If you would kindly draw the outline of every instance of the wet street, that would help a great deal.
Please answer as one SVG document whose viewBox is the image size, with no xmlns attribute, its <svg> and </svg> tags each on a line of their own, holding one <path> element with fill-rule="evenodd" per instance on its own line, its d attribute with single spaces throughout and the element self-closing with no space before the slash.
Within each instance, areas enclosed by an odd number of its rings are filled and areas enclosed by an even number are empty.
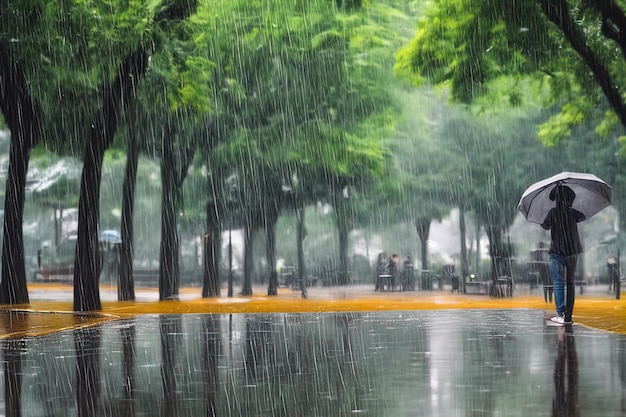
<svg viewBox="0 0 626 417">
<path fill-rule="evenodd" d="M 575 324 L 569 328 L 545 326 L 543 310 L 479 310 L 400 311 L 328 313 L 138 315 L 133 318 L 117 319 L 43 335 L 3 340 L 0 416 L 335 416 L 361 415 L 382 416 L 626 416 L 626 337 Z M 23 320 L 17 313 L 4 313 L 3 319 Z"/>
</svg>

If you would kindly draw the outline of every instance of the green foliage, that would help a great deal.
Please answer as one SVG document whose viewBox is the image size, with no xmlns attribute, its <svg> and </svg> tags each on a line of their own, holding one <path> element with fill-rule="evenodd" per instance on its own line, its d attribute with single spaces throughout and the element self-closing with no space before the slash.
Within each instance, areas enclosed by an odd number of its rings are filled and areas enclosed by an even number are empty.
<svg viewBox="0 0 626 417">
<path fill-rule="evenodd" d="M 488 81 L 506 74 L 527 73 L 539 70 L 551 59 L 558 55 L 558 50 L 551 42 L 552 32 L 534 2 L 512 1 L 501 7 L 494 7 L 492 2 L 480 0 L 463 1 L 457 0 L 440 0 L 431 2 L 418 26 L 417 35 L 398 54 L 395 70 L 398 75 L 411 77 L 416 83 L 426 81 L 436 84 L 449 83 L 453 98 L 462 102 L 469 102 L 488 91 Z"/>
<path fill-rule="evenodd" d="M 80 149 L 93 114 L 100 103 L 100 91 L 110 80 L 117 70 L 122 58 L 144 43 L 149 44 L 151 31 L 151 9 L 145 1 L 129 0 L 122 3 L 108 0 L 88 1 L 29 1 L 7 0 L 0 7 L 0 42 L 9 42 L 12 52 L 25 69 L 30 91 L 36 103 L 40 105 L 45 146 L 56 151 L 72 153 Z"/>
<path fill-rule="evenodd" d="M 229 136 L 229 142 L 217 148 L 210 163 L 214 170 L 228 175 L 235 170 L 239 173 L 241 183 L 254 184 L 246 176 L 266 177 L 271 169 L 280 179 L 273 184 L 290 183 L 294 175 L 299 178 L 299 193 L 306 191 L 312 199 L 329 192 L 324 189 L 333 184 L 360 184 L 363 179 L 381 173 L 382 151 L 378 145 L 380 135 L 392 125 L 392 115 L 387 110 L 391 102 L 386 91 L 384 69 L 380 56 L 361 55 L 367 37 L 384 49 L 390 45 L 381 43 L 381 33 L 390 30 L 375 25 L 363 26 L 367 15 L 356 12 L 337 13 L 327 2 L 316 1 L 301 4 L 258 6 L 252 1 L 220 6 L 216 26 L 233 28 L 236 37 L 224 31 L 211 39 L 209 48 L 216 64 L 214 75 L 214 95 L 218 109 L 239 114 L 236 125 L 224 133 Z M 270 197 L 278 191 L 268 190 Z M 237 12 L 228 12 L 230 6 Z"/>
<path fill-rule="evenodd" d="M 588 111 L 589 104 L 583 99 L 567 103 L 563 106 L 561 112 L 553 116 L 546 122 L 541 125 L 538 134 L 539 139 L 547 146 L 553 146 L 558 145 L 561 141 L 570 136 L 571 130 L 573 127 L 583 122 L 585 118 L 586 111 Z"/>
<path fill-rule="evenodd" d="M 614 112 L 610 111 L 606 111 L 604 117 L 600 123 L 596 127 L 595 131 L 599 136 L 606 137 L 613 131 L 619 122 L 617 117 Z"/>
<path fill-rule="evenodd" d="M 599 102 L 598 81 L 558 27 L 549 21 L 540 7 L 540 2 L 512 1 L 500 7 L 487 0 L 436 0 L 429 3 L 416 35 L 398 54 L 395 69 L 396 73 L 417 83 L 428 82 L 449 87 L 452 99 L 465 103 L 473 102 L 477 97 L 490 97 L 496 106 L 503 102 L 516 106 L 525 104 L 524 96 L 515 91 L 500 90 L 494 82 L 507 76 L 516 80 L 531 78 L 537 80 L 551 94 L 539 93 L 546 100 L 544 105 L 567 104 L 570 100 L 576 103 L 562 107 L 563 115 L 551 119 L 541 132 L 542 140 L 549 144 L 559 143 L 580 120 L 581 112 L 584 117 Z M 576 2 L 571 2 L 568 18 L 574 22 L 574 30 L 581 34 L 585 43 L 584 47 L 596 55 L 600 64 L 606 66 L 616 85 L 624 85 L 623 62 L 622 53 L 603 31 L 604 20 L 595 7 L 582 6 Z"/>
</svg>

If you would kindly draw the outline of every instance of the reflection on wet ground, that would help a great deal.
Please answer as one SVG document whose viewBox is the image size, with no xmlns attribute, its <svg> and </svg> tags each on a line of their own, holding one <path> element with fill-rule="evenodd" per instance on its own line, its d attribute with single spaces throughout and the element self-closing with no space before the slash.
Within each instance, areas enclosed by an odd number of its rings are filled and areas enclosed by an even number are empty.
<svg viewBox="0 0 626 417">
<path fill-rule="evenodd" d="M 0 310 L 0 339 L 7 338 L 15 338 L 31 336 L 38 336 L 66 329 L 72 329 L 94 325 L 114 318 L 109 315 L 96 312 L 79 314 L 72 312 L 46 311 L 37 311 L 26 309 L 9 309 L 5 310 Z"/>
<path fill-rule="evenodd" d="M 571 328 L 546 327 L 542 310 L 440 310 L 326 313 L 140 315 L 133 318 L 110 320 L 91 327 L 81 327 L 36 337 L 3 339 L 0 415 L 17 416 L 342 416 L 360 414 L 375 416 L 626 416 L 626 336 L 575 325 Z"/>
<path fill-rule="evenodd" d="M 102 310 L 91 317 L 128 318 L 141 314 L 207 314 L 313 312 L 393 311 L 402 310 L 495 309 L 539 309 L 554 313 L 554 304 L 545 302 L 540 289 L 530 290 L 525 286 L 516 286 L 515 297 L 495 298 L 478 295 L 451 293 L 447 291 L 416 291 L 384 293 L 374 292 L 373 287 L 368 285 L 354 285 L 342 287 L 313 287 L 308 289 L 308 299 L 302 299 L 299 292 L 280 287 L 276 297 L 267 297 L 267 288 L 258 286 L 254 289 L 254 296 L 201 298 L 199 288 L 182 288 L 179 301 L 158 301 L 158 290 L 154 288 L 136 289 L 137 301 L 116 302 L 117 292 L 115 287 L 101 286 Z M 605 287 L 591 286 L 576 298 L 574 321 L 579 324 L 626 335 L 626 304 L 623 299 L 608 296 Z M 29 284 L 30 306 L 0 306 L 0 313 L 20 308 L 35 312 L 56 312 L 66 314 L 72 313 L 73 307 L 72 299 L 73 287 L 59 284 Z M 59 327 L 50 320 L 41 320 L 31 317 L 27 332 L 17 334 L 34 336 L 67 327 L 63 321 Z M 0 339 L 13 336 L 14 327 L 4 325 L 8 322 L 0 320 Z"/>
</svg>

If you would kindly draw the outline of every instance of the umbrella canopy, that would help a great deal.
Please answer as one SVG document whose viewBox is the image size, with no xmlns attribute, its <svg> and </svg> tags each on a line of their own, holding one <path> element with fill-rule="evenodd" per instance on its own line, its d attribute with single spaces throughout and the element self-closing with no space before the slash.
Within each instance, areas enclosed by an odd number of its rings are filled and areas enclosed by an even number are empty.
<svg viewBox="0 0 626 417">
<path fill-rule="evenodd" d="M 518 205 L 518 209 L 528 221 L 541 224 L 550 210 L 556 206 L 556 199 L 550 199 L 550 194 L 557 185 L 566 185 L 576 194 L 572 207 L 584 214 L 586 220 L 611 204 L 611 195 L 612 187 L 593 174 L 570 172 L 563 172 L 554 176 L 535 183 L 528 187 L 522 196 Z"/>
<path fill-rule="evenodd" d="M 122 241 L 119 233 L 115 230 L 105 230 L 100 232 L 99 237 L 99 241 L 102 242 L 110 243 L 114 244 L 119 243 Z"/>
</svg>

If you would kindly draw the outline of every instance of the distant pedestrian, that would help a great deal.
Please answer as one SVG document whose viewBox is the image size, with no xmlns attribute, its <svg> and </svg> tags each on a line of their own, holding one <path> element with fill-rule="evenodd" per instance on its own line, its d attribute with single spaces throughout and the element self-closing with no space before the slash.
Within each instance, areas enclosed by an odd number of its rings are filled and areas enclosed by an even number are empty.
<svg viewBox="0 0 626 417">
<path fill-rule="evenodd" d="M 382 291 L 381 285 L 381 281 L 380 276 L 386 274 L 387 264 L 386 254 L 384 252 L 380 252 L 377 257 L 376 269 L 375 286 L 375 291 Z"/>
<path fill-rule="evenodd" d="M 398 265 L 399 259 L 397 254 L 393 254 L 390 259 L 389 264 L 389 275 L 391 275 L 391 285 L 392 291 L 396 286 L 396 280 L 398 276 L 399 271 L 399 267 Z"/>
<path fill-rule="evenodd" d="M 414 282 L 414 267 L 411 256 L 407 255 L 404 261 L 403 268 L 403 274 L 402 291 L 412 291 L 415 289 Z"/>
<path fill-rule="evenodd" d="M 550 320 L 558 324 L 571 323 L 575 297 L 575 275 L 578 255 L 583 252 L 578 231 L 577 224 L 586 219 L 582 213 L 571 207 L 577 195 L 569 186 L 558 185 L 550 192 L 549 199 L 556 202 L 556 207 L 550 210 L 541 226 L 546 230 L 550 230 L 551 240 L 548 257 L 553 284 L 557 315 Z"/>
</svg>

